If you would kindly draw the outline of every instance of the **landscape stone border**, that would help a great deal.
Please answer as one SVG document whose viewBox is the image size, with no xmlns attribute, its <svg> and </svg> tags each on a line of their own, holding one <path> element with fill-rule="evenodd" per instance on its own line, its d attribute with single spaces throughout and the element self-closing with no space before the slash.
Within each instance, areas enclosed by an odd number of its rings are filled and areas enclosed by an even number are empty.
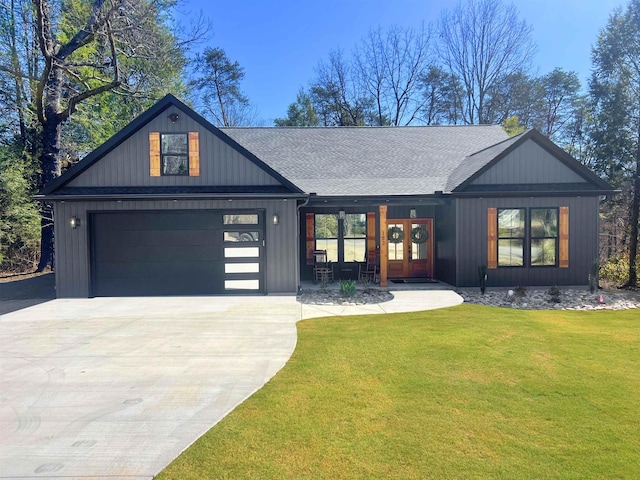
<svg viewBox="0 0 640 480">
<path fill-rule="evenodd" d="M 465 303 L 520 309 L 545 310 L 620 310 L 640 308 L 640 293 L 626 290 L 599 290 L 593 293 L 586 289 L 561 289 L 557 292 L 553 292 L 549 289 L 536 289 L 528 290 L 505 289 L 488 291 L 483 295 L 479 291 L 469 290 L 460 290 L 456 292 L 463 298 Z M 393 294 L 387 290 L 377 289 L 357 290 L 354 296 L 350 297 L 344 296 L 336 289 L 317 289 L 300 291 L 296 297 L 300 303 L 316 305 L 339 305 L 346 306 L 384 303 L 394 299 Z"/>
</svg>

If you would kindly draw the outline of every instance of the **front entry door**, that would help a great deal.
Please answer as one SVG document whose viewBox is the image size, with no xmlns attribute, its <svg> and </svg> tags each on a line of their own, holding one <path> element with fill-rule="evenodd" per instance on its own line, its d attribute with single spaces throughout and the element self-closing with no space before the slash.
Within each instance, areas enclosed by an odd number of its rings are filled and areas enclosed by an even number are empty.
<svg viewBox="0 0 640 480">
<path fill-rule="evenodd" d="M 388 278 L 429 278 L 433 276 L 433 219 L 391 219 L 387 220 L 388 228 Z"/>
</svg>

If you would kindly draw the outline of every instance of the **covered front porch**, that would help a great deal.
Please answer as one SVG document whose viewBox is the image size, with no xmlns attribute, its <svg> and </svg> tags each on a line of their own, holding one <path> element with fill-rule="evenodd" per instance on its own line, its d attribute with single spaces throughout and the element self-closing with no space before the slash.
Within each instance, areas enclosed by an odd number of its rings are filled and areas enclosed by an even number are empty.
<svg viewBox="0 0 640 480">
<path fill-rule="evenodd" d="M 428 289 L 439 282 L 446 284 L 455 284 L 455 210 L 445 196 L 438 194 L 433 196 L 380 198 L 319 198 L 313 196 L 307 205 L 301 208 L 300 281 L 302 286 L 329 281 L 338 284 L 340 280 L 363 280 L 363 271 L 371 271 L 371 265 L 375 268 L 374 281 L 366 282 L 384 288 L 391 287 L 398 289 L 423 287 Z M 329 272 L 326 279 L 318 275 L 318 262 Z"/>
</svg>

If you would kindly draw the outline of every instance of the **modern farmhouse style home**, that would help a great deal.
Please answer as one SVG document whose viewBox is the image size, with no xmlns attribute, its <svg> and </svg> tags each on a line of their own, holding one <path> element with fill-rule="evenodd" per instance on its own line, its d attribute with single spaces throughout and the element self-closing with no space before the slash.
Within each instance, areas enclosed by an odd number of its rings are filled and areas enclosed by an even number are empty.
<svg viewBox="0 0 640 480">
<path fill-rule="evenodd" d="M 598 220 L 600 196 L 612 194 L 612 188 L 535 129 L 511 138 L 498 126 L 452 126 L 317 128 L 217 128 L 170 94 L 41 191 L 37 198 L 54 204 L 57 296 L 62 297 L 145 295 L 193 295 L 247 293 L 295 293 L 303 280 L 317 280 L 319 261 L 332 279 L 356 278 L 373 265 L 376 280 L 384 287 L 390 282 L 439 280 L 458 287 L 479 286 L 479 267 L 486 266 L 487 286 L 586 285 L 591 268 L 598 255 Z"/>
</svg>

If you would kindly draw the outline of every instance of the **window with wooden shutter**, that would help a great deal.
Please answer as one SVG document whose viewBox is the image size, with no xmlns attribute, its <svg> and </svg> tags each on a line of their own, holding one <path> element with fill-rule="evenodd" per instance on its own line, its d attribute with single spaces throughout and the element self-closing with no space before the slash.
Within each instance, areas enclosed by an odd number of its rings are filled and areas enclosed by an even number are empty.
<svg viewBox="0 0 640 480">
<path fill-rule="evenodd" d="M 189 132 L 188 136 L 189 152 L 189 176 L 199 176 L 200 172 L 199 151 L 199 132 Z"/>
<path fill-rule="evenodd" d="M 497 257 L 498 253 L 497 240 L 497 222 L 498 224 L 497 208 L 489 208 L 487 218 L 487 230 L 488 234 L 487 245 L 487 269 L 496 269 L 498 265 Z"/>
<path fill-rule="evenodd" d="M 161 176 L 160 162 L 161 155 L 160 150 L 160 132 L 150 132 L 149 135 L 150 161 L 150 176 Z"/>
<path fill-rule="evenodd" d="M 561 206 L 559 210 L 559 268 L 569 268 L 569 206 Z"/>
</svg>

